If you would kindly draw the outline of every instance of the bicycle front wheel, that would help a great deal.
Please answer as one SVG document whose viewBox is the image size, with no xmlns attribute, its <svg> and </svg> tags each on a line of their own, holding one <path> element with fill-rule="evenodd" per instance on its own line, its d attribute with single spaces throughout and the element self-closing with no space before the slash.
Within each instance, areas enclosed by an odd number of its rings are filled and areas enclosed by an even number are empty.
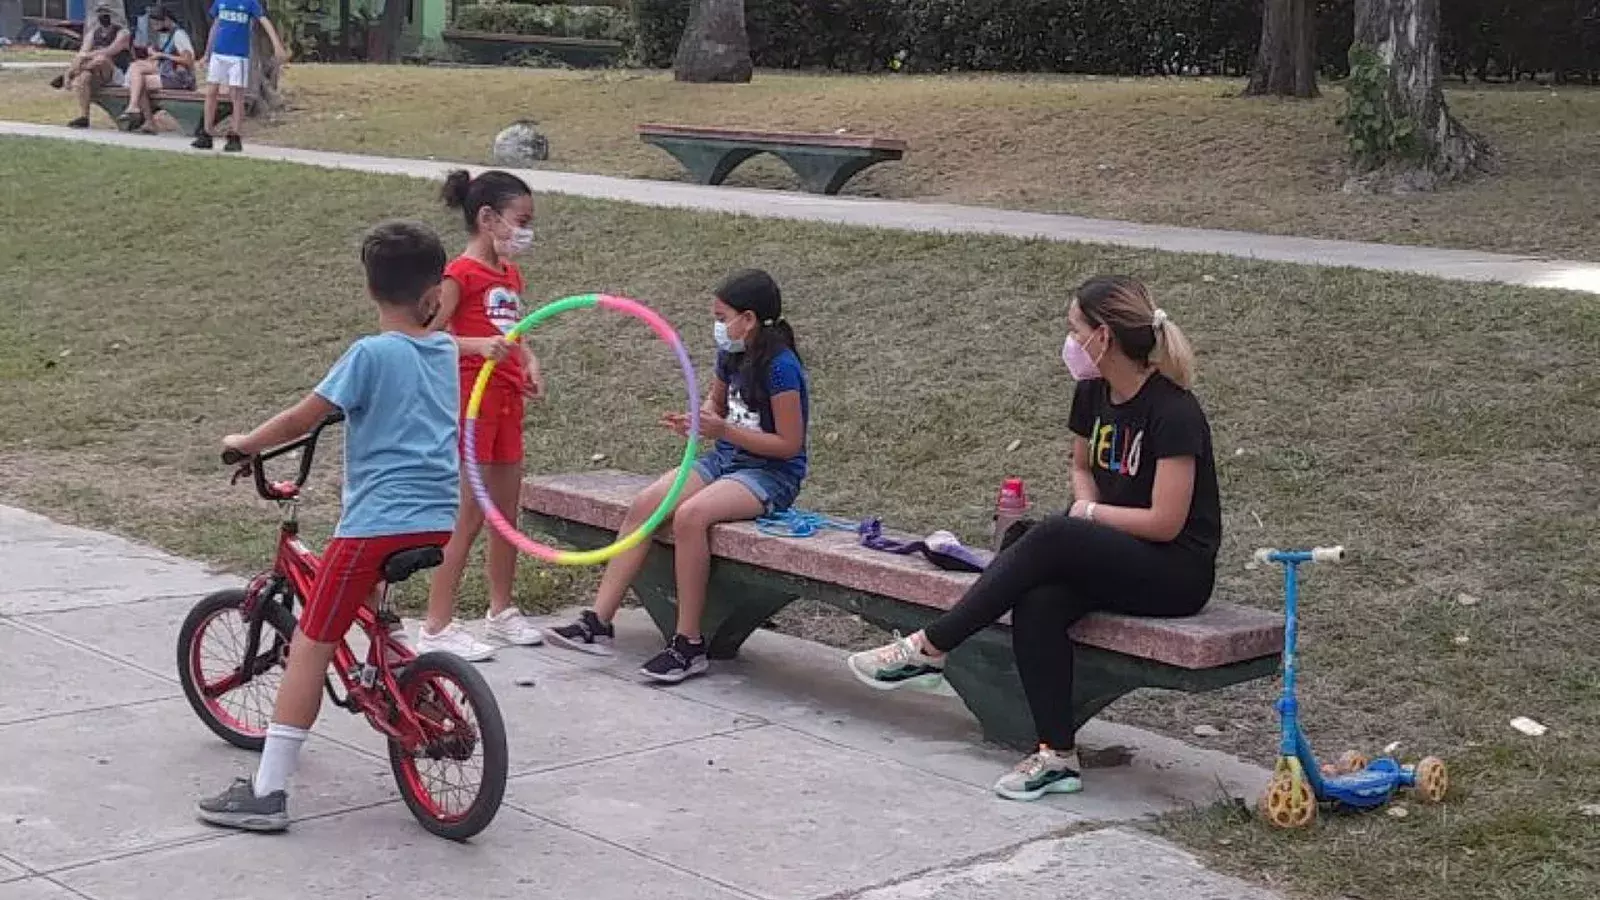
<svg viewBox="0 0 1600 900">
<path fill-rule="evenodd" d="M 508 770 L 508 751 L 503 717 L 490 687 L 472 664 L 448 652 L 425 653 L 406 665 L 398 680 L 401 695 L 397 704 L 411 711 L 422 724 L 423 740 L 411 749 L 392 739 L 389 743 L 390 761 L 398 787 L 409 809 L 427 831 L 450 840 L 465 841 L 491 824 L 503 800 Z"/>
<path fill-rule="evenodd" d="M 257 627 L 244 615 L 245 591 L 231 588 L 208 595 L 189 612 L 179 632 L 177 644 L 177 669 L 184 693 L 195 713 L 213 732 L 234 746 L 253 751 L 261 751 L 296 623 L 288 610 L 269 598 L 263 598 L 262 619 Z M 259 628 L 256 651 L 252 659 L 245 658 L 252 629 Z"/>
</svg>

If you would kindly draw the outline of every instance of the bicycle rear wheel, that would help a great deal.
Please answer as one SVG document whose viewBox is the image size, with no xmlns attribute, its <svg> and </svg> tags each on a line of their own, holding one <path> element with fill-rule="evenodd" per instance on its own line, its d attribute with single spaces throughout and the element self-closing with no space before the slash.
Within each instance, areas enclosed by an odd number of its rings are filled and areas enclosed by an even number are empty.
<svg viewBox="0 0 1600 900">
<path fill-rule="evenodd" d="M 295 625 L 292 614 L 277 602 L 265 600 L 256 655 L 248 662 L 244 659 L 251 626 L 242 609 L 247 595 L 243 590 L 231 589 L 210 594 L 191 609 L 179 631 L 177 646 L 177 669 L 186 697 L 197 715 L 213 732 L 234 746 L 253 751 L 261 751 Z M 247 669 L 250 673 L 248 680 L 242 676 Z"/>
<path fill-rule="evenodd" d="M 393 740 L 389 742 L 390 759 L 396 782 L 409 809 L 427 831 L 450 840 L 463 841 L 481 832 L 495 818 L 503 798 L 509 766 L 504 722 L 491 689 L 472 664 L 448 652 L 425 653 L 408 663 L 397 679 L 401 693 L 397 704 L 410 710 L 423 725 L 424 740 L 412 749 Z"/>
</svg>

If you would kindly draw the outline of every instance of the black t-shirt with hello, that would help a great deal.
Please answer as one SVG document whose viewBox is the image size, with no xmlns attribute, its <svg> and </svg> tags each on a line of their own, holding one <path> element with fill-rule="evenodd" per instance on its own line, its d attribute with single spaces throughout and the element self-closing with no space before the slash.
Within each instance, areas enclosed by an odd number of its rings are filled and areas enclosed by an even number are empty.
<svg viewBox="0 0 1600 900">
<path fill-rule="evenodd" d="M 1157 372 L 1149 377 L 1139 392 L 1125 403 L 1112 404 L 1108 385 L 1102 378 L 1078 383 L 1068 423 L 1071 431 L 1089 442 L 1090 469 L 1098 492 L 1098 502 L 1108 505 L 1150 509 L 1157 461 L 1163 458 L 1189 456 L 1195 457 L 1194 487 L 1188 517 L 1174 545 L 1214 560 L 1221 542 L 1221 515 L 1210 428 L 1196 396 Z"/>
</svg>

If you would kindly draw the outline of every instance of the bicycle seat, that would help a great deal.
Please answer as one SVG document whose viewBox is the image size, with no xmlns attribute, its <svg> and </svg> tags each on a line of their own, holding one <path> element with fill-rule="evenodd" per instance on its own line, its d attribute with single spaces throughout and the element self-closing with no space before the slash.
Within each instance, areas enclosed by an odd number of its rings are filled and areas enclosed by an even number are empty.
<svg viewBox="0 0 1600 900">
<path fill-rule="evenodd" d="M 438 546 L 426 546 L 396 552 L 385 559 L 382 566 L 384 581 L 389 584 L 397 584 L 404 581 L 417 572 L 441 565 L 443 558 L 442 548 Z"/>
</svg>

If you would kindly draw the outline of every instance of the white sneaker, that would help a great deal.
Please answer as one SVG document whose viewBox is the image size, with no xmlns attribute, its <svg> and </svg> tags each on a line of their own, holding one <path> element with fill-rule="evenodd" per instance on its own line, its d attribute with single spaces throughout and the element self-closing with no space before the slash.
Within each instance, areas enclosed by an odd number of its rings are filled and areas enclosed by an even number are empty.
<svg viewBox="0 0 1600 900">
<path fill-rule="evenodd" d="M 494 647 L 474 637 L 456 622 L 452 621 L 444 630 L 437 634 L 431 634 L 426 630 L 426 626 L 420 626 L 416 648 L 419 655 L 431 652 L 449 652 L 471 662 L 479 662 L 491 659 L 496 651 Z"/>
<path fill-rule="evenodd" d="M 544 638 L 540 630 L 531 623 L 518 608 L 513 606 L 506 609 L 495 615 L 486 615 L 486 637 L 516 646 L 534 646 L 543 643 Z"/>
</svg>

